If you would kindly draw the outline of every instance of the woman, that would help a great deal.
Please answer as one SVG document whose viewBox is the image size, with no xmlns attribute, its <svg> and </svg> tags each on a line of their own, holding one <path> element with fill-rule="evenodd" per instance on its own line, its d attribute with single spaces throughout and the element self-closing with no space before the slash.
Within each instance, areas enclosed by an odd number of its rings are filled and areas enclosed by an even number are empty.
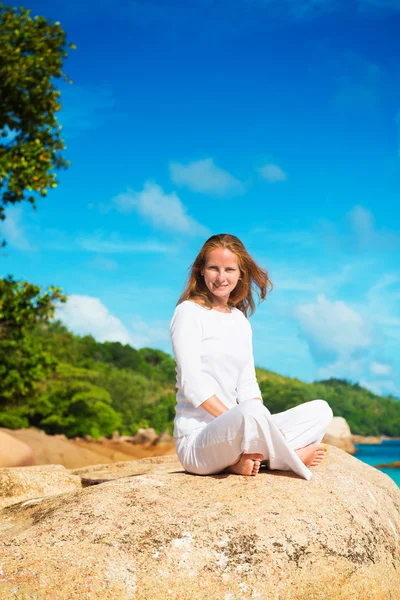
<svg viewBox="0 0 400 600">
<path fill-rule="evenodd" d="M 177 401 L 174 428 L 175 445 L 180 462 L 188 472 L 202 475 L 218 473 L 224 470 L 246 476 L 257 475 L 262 461 L 266 461 L 270 469 L 291 470 L 309 481 L 312 474 L 308 467 L 318 465 L 323 458 L 327 447 L 320 443 L 333 414 L 329 406 L 324 400 L 315 400 L 274 415 L 264 406 L 255 373 L 252 346 L 252 331 L 247 317 L 255 311 L 252 288 L 257 287 L 262 301 L 272 286 L 267 273 L 257 265 L 238 238 L 229 234 L 217 234 L 207 240 L 192 265 L 188 283 L 179 300 L 172 319 L 170 331 L 177 368 Z"/>
</svg>

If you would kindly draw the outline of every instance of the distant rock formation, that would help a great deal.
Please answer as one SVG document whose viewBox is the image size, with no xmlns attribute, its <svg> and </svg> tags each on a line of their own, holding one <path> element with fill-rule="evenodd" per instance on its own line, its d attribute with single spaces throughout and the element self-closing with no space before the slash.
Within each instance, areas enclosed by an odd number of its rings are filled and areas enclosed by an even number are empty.
<svg viewBox="0 0 400 600">
<path fill-rule="evenodd" d="M 7 430 L 2 429 L 0 432 L 0 467 L 13 467 L 33 465 L 35 464 L 35 459 L 34 454 L 29 445 L 15 438 L 7 432 Z"/>
<path fill-rule="evenodd" d="M 72 440 L 64 439 L 60 436 L 55 436 L 47 435 L 45 432 L 35 428 L 28 428 L 30 429 L 7 430 L 8 435 L 30 447 L 34 456 L 34 464 L 40 465 L 47 464 L 60 464 L 67 468 L 77 468 L 81 466 L 108 462 L 112 463 L 113 461 L 107 457 L 101 457 L 96 453 L 86 448 L 81 448 Z"/>
<path fill-rule="evenodd" d="M 109 439 L 103 438 L 98 440 L 82 438 L 68 439 L 63 434 L 53 435 L 48 435 L 43 431 L 33 428 L 14 430 L 2 429 L 0 433 L 4 436 L 3 444 L 0 436 L 0 467 L 29 465 L 60 464 L 69 469 L 77 468 L 92 465 L 125 461 L 158 455 L 175 454 L 174 444 L 171 438 L 167 441 L 162 434 L 149 437 L 153 441 L 142 444 L 131 444 L 131 436 L 122 436 L 118 439 Z M 18 445 L 19 451 L 15 451 Z"/>
<path fill-rule="evenodd" d="M 139 428 L 135 436 L 131 436 L 129 439 L 130 442 L 134 444 L 143 444 L 150 443 L 154 442 L 157 438 L 157 434 L 153 428 Z"/>
<path fill-rule="evenodd" d="M 400 490 L 389 477 L 333 446 L 329 446 L 325 459 L 313 472 L 311 482 L 301 479 L 292 473 L 263 470 L 257 477 L 244 477 L 228 474 L 201 477 L 186 474 L 174 456 L 87 467 L 70 472 L 86 487 L 68 492 L 61 486 L 61 495 L 11 505 L 0 511 L 0 587 L 2 600 L 14 598 L 44 600 L 162 600 L 170 598 L 174 600 L 275 600 L 279 598 L 286 600 L 399 600 L 398 575 L 400 571 Z"/>
<path fill-rule="evenodd" d="M 379 436 L 363 436 L 355 434 L 352 435 L 352 440 L 354 444 L 372 444 L 377 445 L 382 443 L 382 438 Z"/>
<path fill-rule="evenodd" d="M 342 417 L 333 417 L 333 418 L 323 439 L 323 442 L 333 445 L 351 454 L 355 454 L 356 450 L 352 440 L 352 436 L 350 428 L 346 420 Z"/>
</svg>

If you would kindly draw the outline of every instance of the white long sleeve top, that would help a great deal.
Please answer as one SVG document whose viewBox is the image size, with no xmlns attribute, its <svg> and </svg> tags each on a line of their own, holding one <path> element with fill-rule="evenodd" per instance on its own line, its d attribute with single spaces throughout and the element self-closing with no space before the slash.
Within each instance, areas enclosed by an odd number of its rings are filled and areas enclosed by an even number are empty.
<svg viewBox="0 0 400 600">
<path fill-rule="evenodd" d="M 215 394 L 228 408 L 252 398 L 261 398 L 261 393 L 256 378 L 252 346 L 252 330 L 249 322 L 242 312 L 235 308 L 229 313 L 223 313 L 217 310 L 204 307 L 192 301 L 184 301 L 176 307 L 170 326 L 172 345 L 177 367 L 177 395 L 176 414 L 174 424 L 174 437 L 180 437 L 212 421 L 214 417 L 201 407 L 202 403 Z"/>
</svg>

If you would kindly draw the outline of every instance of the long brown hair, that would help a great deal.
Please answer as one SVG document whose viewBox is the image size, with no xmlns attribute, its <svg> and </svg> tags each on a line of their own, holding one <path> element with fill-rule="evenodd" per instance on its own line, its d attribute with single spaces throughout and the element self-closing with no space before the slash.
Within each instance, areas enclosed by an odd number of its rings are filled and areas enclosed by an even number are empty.
<svg viewBox="0 0 400 600">
<path fill-rule="evenodd" d="M 243 244 L 236 236 L 229 234 L 217 234 L 212 236 L 205 242 L 190 269 L 188 281 L 184 290 L 178 301 L 177 305 L 186 300 L 198 301 L 210 309 L 214 306 L 212 294 L 207 287 L 201 274 L 206 262 L 209 251 L 218 248 L 226 248 L 235 254 L 241 274 L 241 278 L 232 292 L 228 301 L 228 306 L 235 307 L 243 312 L 247 318 L 255 312 L 254 292 L 258 294 L 259 302 L 265 299 L 267 292 L 271 291 L 273 286 L 268 276 L 267 271 L 258 266 Z"/>
</svg>

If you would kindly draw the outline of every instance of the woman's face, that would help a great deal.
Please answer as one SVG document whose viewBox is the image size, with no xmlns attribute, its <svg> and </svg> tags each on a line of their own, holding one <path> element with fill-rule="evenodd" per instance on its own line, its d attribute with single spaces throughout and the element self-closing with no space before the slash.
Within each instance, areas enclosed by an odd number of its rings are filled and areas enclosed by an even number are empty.
<svg viewBox="0 0 400 600">
<path fill-rule="evenodd" d="M 215 304 L 226 304 L 231 293 L 237 285 L 240 275 L 240 270 L 237 262 L 237 258 L 235 254 L 226 248 L 217 248 L 209 251 L 203 271 L 204 281 L 207 287 L 213 295 Z"/>
</svg>

